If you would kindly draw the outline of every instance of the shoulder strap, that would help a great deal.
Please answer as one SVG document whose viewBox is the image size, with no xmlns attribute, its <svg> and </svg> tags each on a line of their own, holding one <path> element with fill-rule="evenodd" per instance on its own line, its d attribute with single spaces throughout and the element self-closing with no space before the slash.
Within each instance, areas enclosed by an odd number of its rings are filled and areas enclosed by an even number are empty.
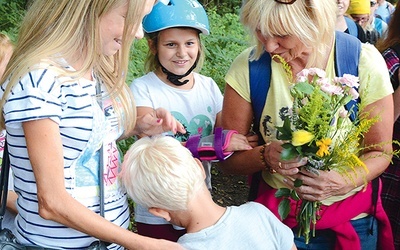
<svg viewBox="0 0 400 250">
<path fill-rule="evenodd" d="M 382 26 L 382 22 L 383 22 L 381 19 L 377 18 L 375 18 L 374 21 L 375 28 L 378 32 L 381 37 L 382 35 L 383 30 Z"/>
<path fill-rule="evenodd" d="M 259 126 L 263 109 L 264 108 L 266 99 L 270 84 L 271 74 L 271 58 L 268 52 L 264 52 L 258 60 L 249 60 L 249 76 L 250 94 L 251 102 L 253 110 L 253 131 L 258 134 L 259 144 L 264 144 L 265 142 L 261 136 Z M 257 198 L 258 192 L 259 184 L 261 180 L 261 171 L 257 171 L 251 176 L 250 183 L 248 198 L 249 201 L 253 201 Z M 251 56 L 254 52 L 254 48 L 250 54 L 250 55 Z"/>
<path fill-rule="evenodd" d="M 268 52 L 264 52 L 258 60 L 249 61 L 249 72 L 250 92 L 250 96 L 254 115 L 253 130 L 254 132 L 259 133 L 259 126 L 262 113 L 265 103 L 268 91 L 270 86 L 271 72 L 271 58 Z M 263 142 L 262 136 L 259 136 L 259 141 L 260 139 L 262 144 Z M 254 53 L 254 49 L 250 54 L 250 56 Z"/>
<path fill-rule="evenodd" d="M 358 31 L 356 23 L 350 18 L 346 16 L 344 16 L 348 29 L 350 35 L 357 37 L 358 37 Z"/>
<path fill-rule="evenodd" d="M 1 167 L 0 182 L 0 211 L 0 229 L 2 229 L 2 222 L 5 214 L 8 190 L 8 184 L 9 174 L 10 162 L 9 157 L 7 140 L 5 140 L 4 143 L 4 147 L 2 163 Z"/>
<path fill-rule="evenodd" d="M 344 33 L 345 32 L 336 31 L 335 54 L 335 69 L 336 75 L 340 77 L 346 74 L 351 74 L 358 77 L 358 68 L 361 49 L 361 42 L 357 38 Z M 346 109 L 350 112 L 350 118 L 353 122 L 357 115 L 358 110 L 358 106 L 356 104 L 360 102 L 359 98 L 358 100 L 352 100 L 346 105 Z"/>
</svg>

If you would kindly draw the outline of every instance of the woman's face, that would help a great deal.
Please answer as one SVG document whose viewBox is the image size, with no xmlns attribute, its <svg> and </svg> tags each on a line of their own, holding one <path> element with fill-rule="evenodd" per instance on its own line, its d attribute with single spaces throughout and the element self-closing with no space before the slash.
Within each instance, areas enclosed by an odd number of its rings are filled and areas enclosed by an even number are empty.
<svg viewBox="0 0 400 250">
<path fill-rule="evenodd" d="M 337 0 L 338 10 L 337 16 L 343 16 L 346 12 L 347 11 L 349 6 L 350 0 Z"/>
<path fill-rule="evenodd" d="M 100 20 L 100 32 L 102 48 L 102 53 L 107 56 L 111 56 L 121 49 L 123 33 L 125 24 L 125 19 L 127 14 L 128 6 L 128 1 L 127 3 L 110 11 L 103 16 Z M 144 5 L 142 17 L 150 12 L 154 4 L 154 0 L 146 0 Z M 135 36 L 138 40 L 143 37 L 142 25 L 140 24 L 137 30 L 131 32 L 135 32 Z"/>
<path fill-rule="evenodd" d="M 282 57 L 288 63 L 293 60 L 299 57 L 304 53 L 309 52 L 309 50 L 297 37 L 288 35 L 286 36 L 280 36 L 266 37 L 262 35 L 260 31 L 257 31 L 257 37 L 259 41 L 263 44 L 265 51 L 271 54 L 271 56 L 278 55 Z"/>
<path fill-rule="evenodd" d="M 169 71 L 175 74 L 180 75 L 184 74 L 193 66 L 196 61 L 199 51 L 200 44 L 199 43 L 199 35 L 197 30 L 190 28 L 171 28 L 164 30 L 160 31 L 158 39 L 157 49 L 156 53 L 161 64 Z"/>
</svg>

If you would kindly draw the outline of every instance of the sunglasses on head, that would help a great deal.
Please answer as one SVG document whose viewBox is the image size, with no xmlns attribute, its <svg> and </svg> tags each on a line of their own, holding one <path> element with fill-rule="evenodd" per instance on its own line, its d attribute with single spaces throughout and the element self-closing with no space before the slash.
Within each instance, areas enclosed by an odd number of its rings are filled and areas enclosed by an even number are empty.
<svg viewBox="0 0 400 250">
<path fill-rule="evenodd" d="M 373 7 L 377 4 L 377 2 L 371 1 L 370 2 L 370 6 Z"/>
<path fill-rule="evenodd" d="M 277 2 L 283 4 L 292 4 L 297 1 L 295 0 L 274 0 Z"/>
</svg>

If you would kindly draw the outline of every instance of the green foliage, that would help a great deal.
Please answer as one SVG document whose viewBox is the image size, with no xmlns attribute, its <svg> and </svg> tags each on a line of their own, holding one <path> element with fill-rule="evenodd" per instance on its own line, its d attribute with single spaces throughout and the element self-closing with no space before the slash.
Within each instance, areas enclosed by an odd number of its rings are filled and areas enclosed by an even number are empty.
<svg viewBox="0 0 400 250">
<path fill-rule="evenodd" d="M 11 39 L 11 40 L 15 42 L 17 36 L 19 25 L 24 15 L 26 2 L 25 0 L 16 0 L 10 1 L 0 0 L 0 31 L 7 34 Z"/>
<path fill-rule="evenodd" d="M 222 15 L 228 13 L 236 13 L 239 6 L 241 6 L 242 0 L 199 0 L 199 2 L 203 5 L 205 9 L 209 9 L 214 8 L 216 9 L 218 13 Z"/>
<path fill-rule="evenodd" d="M 224 77 L 228 70 L 234 58 L 248 46 L 248 37 L 239 20 L 238 14 L 232 13 L 227 13 L 223 15 L 218 14 L 216 8 L 207 10 L 210 24 L 210 36 L 202 36 L 202 39 L 206 48 L 206 59 L 201 73 L 214 79 L 222 91 L 224 89 L 225 83 Z"/>
<path fill-rule="evenodd" d="M 133 46 L 132 47 L 130 55 L 130 59 L 127 78 L 127 84 L 130 85 L 133 80 L 134 79 L 144 75 L 144 65 L 147 55 L 148 48 L 146 39 L 139 39 L 141 40 L 136 40 Z"/>
</svg>

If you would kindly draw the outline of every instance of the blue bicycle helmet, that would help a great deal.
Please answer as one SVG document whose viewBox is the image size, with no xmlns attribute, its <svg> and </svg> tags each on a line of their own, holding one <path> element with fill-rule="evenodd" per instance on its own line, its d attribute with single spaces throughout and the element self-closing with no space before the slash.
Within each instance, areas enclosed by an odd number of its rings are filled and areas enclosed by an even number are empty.
<svg viewBox="0 0 400 250">
<path fill-rule="evenodd" d="M 146 33 L 151 33 L 160 31 L 166 29 L 176 27 L 188 27 L 193 28 L 198 30 L 205 35 L 209 35 L 209 23 L 207 15 L 202 5 L 196 0 L 159 0 L 154 6 L 152 10 L 149 14 L 144 17 L 143 22 L 143 28 Z"/>
</svg>

